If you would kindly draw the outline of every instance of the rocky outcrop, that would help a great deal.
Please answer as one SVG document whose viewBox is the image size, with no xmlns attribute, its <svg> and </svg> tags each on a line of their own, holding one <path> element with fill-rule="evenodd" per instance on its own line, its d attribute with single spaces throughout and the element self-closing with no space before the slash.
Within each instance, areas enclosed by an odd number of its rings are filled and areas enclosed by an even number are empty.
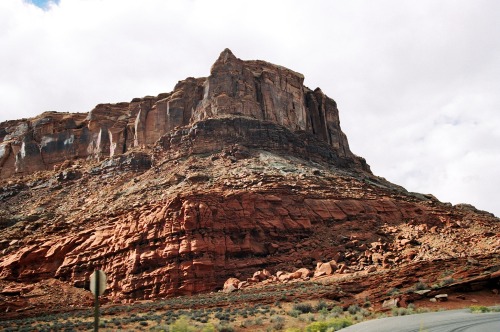
<svg viewBox="0 0 500 332">
<path fill-rule="evenodd" d="M 369 171 L 369 167 L 362 158 L 349 158 L 338 154 L 324 141 L 319 140 L 316 136 L 306 132 L 295 133 L 284 127 L 268 121 L 260 121 L 253 118 L 239 116 L 235 117 L 229 117 L 209 119 L 197 122 L 191 127 L 183 128 L 163 136 L 157 144 L 173 158 L 194 154 L 217 153 L 235 144 L 254 149 L 259 149 L 282 153 L 320 162 L 325 162 L 338 167 L 352 170 Z"/>
<path fill-rule="evenodd" d="M 35 118 L 0 123 L 0 178 L 6 178 L 15 174 L 30 174 L 39 170 L 47 170 L 67 160 L 89 158 L 98 160 L 122 154 L 134 148 L 143 148 L 154 145 L 165 134 L 173 136 L 179 127 L 191 128 L 198 122 L 216 118 L 233 117 L 244 117 L 231 132 L 232 137 L 246 142 L 258 123 L 265 121 L 267 136 L 274 136 L 278 139 L 300 140 L 301 133 L 307 133 L 316 140 L 325 143 L 334 161 L 341 161 L 340 166 L 361 167 L 366 171 L 370 170 L 363 159 L 353 155 L 349 148 L 346 136 L 341 131 L 337 106 L 335 102 L 323 94 L 319 88 L 313 91 L 303 85 L 304 76 L 289 69 L 262 61 L 243 61 L 236 57 L 226 48 L 212 67 L 210 76 L 206 78 L 188 78 L 178 83 L 172 92 L 152 97 L 136 98 L 129 102 L 98 105 L 87 114 L 47 112 Z M 281 137 L 283 130 L 287 132 L 286 137 Z M 290 145 L 296 142 L 284 142 Z"/>
<path fill-rule="evenodd" d="M 331 260 L 335 258 L 354 269 L 363 270 L 366 266 L 383 263 L 389 267 L 404 263 L 404 252 L 398 253 L 394 251 L 400 243 L 396 238 L 392 243 L 379 242 L 382 232 L 378 225 L 397 225 L 403 219 L 424 225 L 437 223 L 440 228 L 446 224 L 432 217 L 432 211 L 421 204 L 404 202 L 397 199 L 382 199 L 362 200 L 339 198 L 320 198 L 310 194 L 285 192 L 271 194 L 269 190 L 258 192 L 221 193 L 214 190 L 195 194 L 181 194 L 155 203 L 130 207 L 120 213 L 102 217 L 98 228 L 92 222 L 68 234 L 65 230 L 27 240 L 21 248 L 7 247 L 0 262 L 0 279 L 29 283 L 53 277 L 84 288 L 91 272 L 95 269 L 106 271 L 110 283 L 107 295 L 114 300 L 143 299 L 195 293 L 222 288 L 224 281 L 236 272 L 261 282 L 261 276 L 270 276 L 268 272 L 252 273 L 262 267 L 272 270 L 301 268 L 295 274 L 286 274 L 277 278 L 284 281 L 311 275 L 307 267 L 313 267 L 313 261 L 303 260 L 308 257 Z M 331 262 L 324 263 L 318 262 L 314 276 L 331 275 L 334 271 Z M 346 242 L 343 236 L 353 234 L 351 227 L 355 227 L 356 240 Z M 329 239 L 322 244 L 317 241 L 308 245 L 306 239 Z M 78 181 L 89 182 L 86 174 Z M 377 260 L 376 255 L 385 257 Z"/>
<path fill-rule="evenodd" d="M 0 285 L 4 291 L 0 296 L 25 296 L 33 283 L 54 279 L 76 288 L 88 288 L 89 275 L 96 269 L 104 270 L 109 281 L 105 299 L 119 301 L 158 298 L 219 290 L 231 291 L 260 284 L 299 282 L 311 278 L 326 278 L 337 274 L 358 273 L 371 278 L 388 270 L 397 272 L 409 264 L 447 258 L 463 258 L 467 255 L 488 255 L 500 250 L 500 221 L 492 215 L 465 205 L 456 207 L 440 202 L 432 196 L 411 193 L 372 174 L 363 159 L 353 155 L 340 128 L 336 104 L 318 89 L 313 91 L 303 86 L 303 76 L 287 69 L 261 61 L 242 61 L 225 49 L 214 65 L 208 78 L 189 78 L 178 83 L 173 92 L 134 100 L 129 103 L 99 105 L 88 114 L 45 113 L 36 118 L 5 122 L 0 125 L 0 174 L 2 186 L 0 192 Z M 224 285 L 229 277 L 236 278 Z"/>
<path fill-rule="evenodd" d="M 45 239 L 40 243 L 34 243 L 6 256 L 0 263 L 0 278 L 21 281 L 36 281 L 54 276 L 83 287 L 90 271 L 96 268 L 106 271 L 112 284 L 109 288 L 113 297 L 144 298 L 193 293 L 212 290 L 220 285 L 231 271 L 250 272 L 263 265 L 271 266 L 288 261 L 293 253 L 288 244 L 310 235 L 313 230 L 312 224 L 321 220 L 314 208 L 317 204 L 325 207 L 323 211 L 336 220 L 344 220 L 350 215 L 359 215 L 358 211 L 341 215 L 334 212 L 356 203 L 352 202 L 318 199 L 304 201 L 301 197 L 285 196 L 280 197 L 251 193 L 225 197 L 208 193 L 202 196 L 180 197 L 157 205 L 132 210 L 120 216 L 107 220 L 104 226 L 97 229 L 89 228 L 72 235 L 67 235 L 62 241 L 59 235 Z M 358 206 L 368 218 L 390 218 L 391 212 L 386 213 L 379 202 L 367 202 Z M 282 250 L 274 251 L 272 243 L 284 243 Z"/>
</svg>

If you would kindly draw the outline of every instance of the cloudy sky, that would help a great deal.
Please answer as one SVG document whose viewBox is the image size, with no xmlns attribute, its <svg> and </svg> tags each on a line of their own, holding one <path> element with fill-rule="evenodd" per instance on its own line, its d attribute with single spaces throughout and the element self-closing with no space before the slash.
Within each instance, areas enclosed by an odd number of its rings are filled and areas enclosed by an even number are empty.
<svg viewBox="0 0 500 332">
<path fill-rule="evenodd" d="M 433 194 L 442 201 L 456 203 L 466 202 L 500 216 L 500 1 L 464 0 L 323 1 L 265 0 L 240 1 L 98 0 L 64 0 L 56 1 L 0 0 L 0 121 L 33 116 L 47 110 L 77 112 L 87 112 L 100 102 L 129 101 L 133 98 L 171 91 L 177 81 L 190 76 L 207 76 L 211 65 L 225 47 L 230 48 L 237 57 L 244 59 L 261 59 L 288 67 L 305 75 L 305 84 L 311 88 L 319 87 L 339 104 L 342 128 L 347 135 L 353 152 L 366 158 L 374 173 L 413 191 Z"/>
</svg>

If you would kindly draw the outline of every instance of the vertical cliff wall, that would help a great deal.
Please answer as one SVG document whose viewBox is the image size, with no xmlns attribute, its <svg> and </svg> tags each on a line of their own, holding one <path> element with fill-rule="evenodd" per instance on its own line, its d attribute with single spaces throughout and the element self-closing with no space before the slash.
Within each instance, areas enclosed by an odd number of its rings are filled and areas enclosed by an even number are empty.
<svg viewBox="0 0 500 332">
<path fill-rule="evenodd" d="M 337 157 L 359 165 L 357 157 L 350 151 L 346 136 L 341 130 L 337 105 L 318 88 L 313 91 L 303 85 L 304 76 L 287 68 L 261 61 L 245 61 L 237 58 L 226 48 L 211 68 L 210 76 L 206 78 L 188 78 L 178 83 L 172 92 L 152 97 L 136 98 L 129 102 L 113 104 L 99 104 L 87 114 L 78 114 L 47 112 L 33 118 L 0 123 L 0 179 L 16 174 L 28 174 L 35 171 L 51 169 L 56 165 L 68 160 L 84 158 L 101 159 L 124 153 L 132 148 L 145 148 L 152 145 L 164 135 L 173 132 L 176 128 L 191 126 L 196 122 L 212 118 L 235 116 L 247 117 L 280 125 L 293 132 L 305 132 L 330 145 Z"/>
</svg>

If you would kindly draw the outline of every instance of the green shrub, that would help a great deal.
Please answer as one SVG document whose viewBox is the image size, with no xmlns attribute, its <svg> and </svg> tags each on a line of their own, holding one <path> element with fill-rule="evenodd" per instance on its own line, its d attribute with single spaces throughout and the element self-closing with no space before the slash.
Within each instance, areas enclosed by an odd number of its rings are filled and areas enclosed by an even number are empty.
<svg viewBox="0 0 500 332">
<path fill-rule="evenodd" d="M 424 290 L 428 289 L 428 288 L 427 284 L 424 283 L 420 281 L 416 283 L 414 287 L 416 291 L 417 290 Z"/>
<path fill-rule="evenodd" d="M 353 315 L 360 311 L 361 308 L 356 304 L 352 304 L 354 305 L 349 306 L 347 310 L 351 315 Z"/>
<path fill-rule="evenodd" d="M 327 309 L 328 307 L 327 303 L 325 301 L 321 300 L 316 304 L 315 309 L 318 312 L 324 309 Z"/>
<path fill-rule="evenodd" d="M 293 306 L 293 309 L 299 311 L 303 313 L 307 313 L 312 312 L 312 308 L 311 304 L 307 303 L 298 303 Z"/>
<path fill-rule="evenodd" d="M 308 332 L 326 332 L 326 331 L 328 328 L 328 326 L 326 322 L 324 321 L 320 322 L 316 322 L 312 323 L 307 326 L 305 331 Z"/>
<path fill-rule="evenodd" d="M 213 316 L 216 318 L 222 321 L 222 320 L 226 320 L 229 321 L 230 319 L 230 315 L 231 314 L 222 312 L 218 312 Z"/>
<path fill-rule="evenodd" d="M 445 286 L 451 284 L 455 282 L 455 279 L 454 279 L 450 277 L 451 278 L 447 278 L 441 281 L 440 284 L 441 286 Z"/>
<path fill-rule="evenodd" d="M 272 324 L 272 328 L 275 330 L 281 330 L 283 329 L 285 324 L 285 320 L 284 317 L 280 316 L 272 316 L 270 320 Z"/>
<path fill-rule="evenodd" d="M 441 277 L 446 277 L 452 275 L 454 272 L 451 270 L 445 270 L 445 271 L 441 273 Z"/>
<path fill-rule="evenodd" d="M 297 310 L 293 309 L 289 311 L 288 310 L 287 314 L 292 317 L 296 318 L 303 312 L 301 312 Z"/>
<path fill-rule="evenodd" d="M 361 308 L 359 312 L 363 317 L 367 317 L 371 316 L 372 312 L 366 309 L 362 308 Z"/>
<path fill-rule="evenodd" d="M 232 326 L 226 325 L 220 325 L 217 330 L 219 332 L 234 332 L 234 328 Z"/>
<path fill-rule="evenodd" d="M 400 290 L 397 288 L 392 288 L 391 290 L 387 292 L 387 295 L 392 296 L 400 294 Z"/>
<path fill-rule="evenodd" d="M 485 306 L 474 305 L 470 307 L 470 311 L 473 313 L 484 313 L 492 311 L 489 308 Z"/>
<path fill-rule="evenodd" d="M 343 308 L 340 306 L 334 306 L 331 310 L 332 313 L 336 313 L 341 314 L 343 313 Z"/>
<path fill-rule="evenodd" d="M 403 316 L 412 314 L 415 312 L 410 308 L 392 308 L 391 311 L 393 316 Z"/>
<path fill-rule="evenodd" d="M 170 332 L 194 332 L 195 328 L 194 327 L 190 325 L 188 318 L 186 316 L 182 316 L 174 322 L 170 327 Z"/>
<path fill-rule="evenodd" d="M 215 326 L 212 324 L 207 324 L 203 327 L 202 332 L 216 332 Z"/>
<path fill-rule="evenodd" d="M 240 322 L 240 327 L 247 328 L 252 325 L 253 325 L 253 320 L 249 319 L 245 319 L 245 320 Z"/>
<path fill-rule="evenodd" d="M 353 324 L 352 320 L 349 318 L 344 317 L 340 318 L 337 318 L 331 319 L 327 321 L 318 322 L 314 322 L 308 325 L 305 330 L 307 332 L 324 332 L 333 330 L 334 331 L 347 327 Z"/>
<path fill-rule="evenodd" d="M 328 309 L 325 307 L 318 311 L 322 318 L 325 319 L 329 313 Z"/>
</svg>

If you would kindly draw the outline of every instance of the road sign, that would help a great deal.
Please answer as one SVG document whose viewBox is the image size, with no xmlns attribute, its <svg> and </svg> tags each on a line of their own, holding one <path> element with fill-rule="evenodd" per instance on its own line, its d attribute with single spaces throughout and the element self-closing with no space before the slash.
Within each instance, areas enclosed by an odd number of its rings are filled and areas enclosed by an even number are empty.
<svg viewBox="0 0 500 332">
<path fill-rule="evenodd" d="M 104 272 L 100 270 L 95 270 L 90 277 L 90 290 L 94 295 L 99 296 L 103 294 L 106 288 L 106 280 L 107 282 L 106 276 Z"/>
<path fill-rule="evenodd" d="M 95 298 L 94 326 L 94 332 L 98 332 L 99 324 L 99 296 L 103 294 L 106 288 L 106 276 L 104 272 L 100 270 L 95 270 L 90 277 L 90 291 L 94 294 Z"/>
</svg>

